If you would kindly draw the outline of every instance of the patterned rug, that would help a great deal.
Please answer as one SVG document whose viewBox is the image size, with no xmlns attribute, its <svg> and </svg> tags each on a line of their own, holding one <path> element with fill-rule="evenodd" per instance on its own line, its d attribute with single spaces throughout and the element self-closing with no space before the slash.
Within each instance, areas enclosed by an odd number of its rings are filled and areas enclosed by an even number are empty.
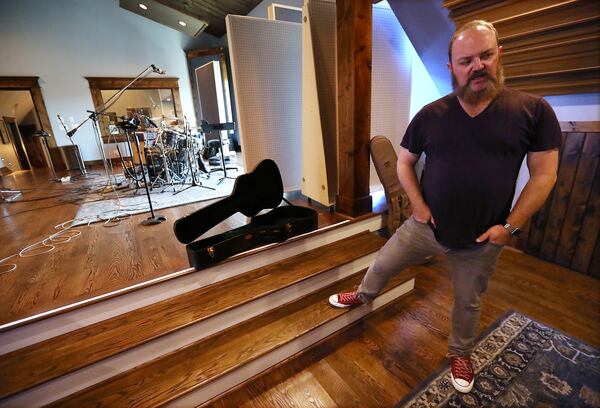
<svg viewBox="0 0 600 408">
<path fill-rule="evenodd" d="M 125 192 L 115 191 L 109 193 L 108 197 L 104 194 L 96 196 L 88 195 L 89 202 L 81 204 L 75 218 L 75 225 L 104 221 L 118 217 L 148 212 L 150 214 L 149 202 L 143 187 L 135 191 L 131 189 Z M 153 208 L 155 211 L 166 208 L 225 197 L 231 194 L 235 180 L 228 178 L 221 181 L 222 173 L 215 173 L 209 178 L 200 178 L 202 185 L 211 188 L 205 188 L 197 186 L 185 189 L 189 185 L 169 185 L 153 189 L 150 193 Z M 241 170 L 228 172 L 228 176 L 233 177 L 241 174 Z"/>
<path fill-rule="evenodd" d="M 476 378 L 474 389 L 469 394 L 462 394 L 455 391 L 451 383 L 448 363 L 417 386 L 413 392 L 396 405 L 396 408 L 405 407 L 415 408 L 444 407 L 496 407 L 500 408 L 537 407 L 600 407 L 600 352 L 593 348 L 558 331 L 520 314 L 512 311 L 499 319 L 480 336 L 472 357 Z"/>
</svg>

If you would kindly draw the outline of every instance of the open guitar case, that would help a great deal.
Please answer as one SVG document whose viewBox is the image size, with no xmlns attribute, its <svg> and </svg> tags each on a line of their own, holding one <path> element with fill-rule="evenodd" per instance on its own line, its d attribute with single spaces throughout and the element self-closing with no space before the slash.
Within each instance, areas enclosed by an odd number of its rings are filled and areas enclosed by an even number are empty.
<svg viewBox="0 0 600 408">
<path fill-rule="evenodd" d="M 292 205 L 279 206 L 283 198 L 283 185 L 279 169 L 274 161 L 268 159 L 260 162 L 252 172 L 241 175 L 236 179 L 232 193 L 227 197 L 179 219 L 174 224 L 174 232 L 179 241 L 186 244 L 187 255 L 191 266 L 199 270 L 214 265 L 231 256 L 254 248 L 276 242 L 282 242 L 294 236 L 316 230 L 318 222 L 317 212 L 310 208 Z M 194 240 L 236 212 L 240 212 L 251 219 L 247 225 L 216 235 L 195 241 Z M 261 210 L 272 208 L 266 214 L 257 215 Z"/>
</svg>

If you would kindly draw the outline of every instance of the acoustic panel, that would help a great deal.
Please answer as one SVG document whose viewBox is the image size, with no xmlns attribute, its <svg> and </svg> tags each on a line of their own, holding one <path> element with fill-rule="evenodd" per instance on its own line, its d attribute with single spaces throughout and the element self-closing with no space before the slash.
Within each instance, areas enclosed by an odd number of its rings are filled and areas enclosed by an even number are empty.
<svg viewBox="0 0 600 408">
<path fill-rule="evenodd" d="M 371 100 L 371 137 L 378 135 L 383 135 L 390 139 L 397 153 L 404 134 L 409 122 L 411 94 L 411 45 L 392 9 L 376 5 L 373 9 L 372 77 Z M 371 160 L 370 175 L 370 185 L 372 190 L 377 189 L 381 183 Z"/>
<path fill-rule="evenodd" d="M 328 206 L 334 204 L 337 191 L 337 131 L 336 108 L 337 99 L 336 40 L 336 6 L 333 0 L 306 0 L 303 11 L 305 17 L 302 30 L 302 52 L 303 74 L 302 97 L 302 194 Z"/>
<path fill-rule="evenodd" d="M 279 167 L 285 190 L 300 190 L 301 180 L 301 129 L 302 101 L 301 24 L 242 16 L 229 15 L 226 19 L 229 46 L 242 153 L 246 172 L 250 171 L 261 161 L 268 158 L 274 160 Z"/>
<path fill-rule="evenodd" d="M 212 124 L 215 124 L 227 122 L 225 99 L 219 61 L 211 61 L 195 69 L 196 82 L 198 91 L 201 119 L 205 120 Z M 231 155 L 229 148 L 229 139 L 227 135 L 227 131 L 214 131 L 206 134 L 206 141 L 213 140 L 217 140 L 220 136 L 224 155 L 227 156 Z"/>
</svg>

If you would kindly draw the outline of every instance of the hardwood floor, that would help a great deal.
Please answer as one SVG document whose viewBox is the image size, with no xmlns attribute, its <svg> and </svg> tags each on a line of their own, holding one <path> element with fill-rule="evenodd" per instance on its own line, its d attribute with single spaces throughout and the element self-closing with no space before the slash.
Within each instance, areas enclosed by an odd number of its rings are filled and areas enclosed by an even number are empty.
<svg viewBox="0 0 600 408">
<path fill-rule="evenodd" d="M 436 260 L 433 264 L 416 268 L 419 272 L 414 292 L 341 333 L 336 335 L 308 352 L 211 404 L 211 408 L 232 407 L 250 408 L 259 407 L 391 407 L 444 362 L 450 326 L 450 311 L 452 299 L 449 265 L 444 260 Z M 498 266 L 483 300 L 479 332 L 509 310 L 513 309 L 580 339 L 596 347 L 600 347 L 600 280 L 595 279 L 537 259 L 508 248 L 502 254 Z"/>
<path fill-rule="evenodd" d="M 177 241 L 172 230 L 175 220 L 210 203 L 207 201 L 161 210 L 161 214 L 167 216 L 167 221 L 155 226 L 143 226 L 139 223 L 148 217 L 148 213 L 132 216 L 109 228 L 100 223 L 74 228 L 81 231 L 81 235 L 72 241 L 57 245 L 53 252 L 26 258 L 15 256 L 3 263 L 15 263 L 17 269 L 11 272 L 0 274 L 0 326 L 4 324 L 120 289 L 161 276 L 189 268 L 185 246 Z M 28 245 L 41 241 L 56 232 L 55 225 L 74 219 L 79 207 L 78 203 L 94 185 L 101 185 L 98 179 L 82 180 L 65 183 L 49 182 L 50 175 L 47 169 L 32 171 L 22 171 L 0 177 L 0 188 L 23 189 L 23 197 L 10 203 L 0 203 L 0 225 L 1 237 L 0 260 L 15 254 Z M 336 214 L 331 214 L 327 208 L 313 202 L 312 207 L 318 211 L 320 227 L 338 222 L 347 218 Z M 207 232 L 208 236 L 241 226 L 240 217 L 232 217 Z M 306 199 L 299 194 L 292 194 L 288 197 L 294 204 L 307 205 Z M 96 174 L 103 174 L 103 170 L 91 169 Z"/>
</svg>

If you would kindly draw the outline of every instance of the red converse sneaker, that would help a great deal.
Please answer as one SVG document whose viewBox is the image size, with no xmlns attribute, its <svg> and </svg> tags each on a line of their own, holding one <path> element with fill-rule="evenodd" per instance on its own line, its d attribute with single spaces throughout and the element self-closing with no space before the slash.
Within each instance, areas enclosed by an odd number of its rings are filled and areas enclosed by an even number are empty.
<svg viewBox="0 0 600 408">
<path fill-rule="evenodd" d="M 331 295 L 329 299 L 330 304 L 336 307 L 343 308 L 347 308 L 351 306 L 356 306 L 364 303 L 358 298 L 356 290 L 352 292 L 348 292 Z"/>
<path fill-rule="evenodd" d="M 451 356 L 451 376 L 453 385 L 456 390 L 462 393 L 467 393 L 471 391 L 474 383 L 474 373 L 470 358 L 469 356 Z"/>
</svg>

